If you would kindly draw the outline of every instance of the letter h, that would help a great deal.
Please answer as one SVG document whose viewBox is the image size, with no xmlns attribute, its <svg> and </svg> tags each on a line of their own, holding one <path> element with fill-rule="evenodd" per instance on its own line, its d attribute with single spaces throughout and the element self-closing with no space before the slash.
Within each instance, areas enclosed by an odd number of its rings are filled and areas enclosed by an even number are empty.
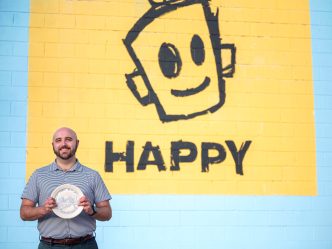
<svg viewBox="0 0 332 249">
<path fill-rule="evenodd" d="M 134 141 L 128 141 L 126 147 L 126 152 L 122 152 L 118 153 L 117 152 L 113 152 L 113 142 L 111 141 L 106 141 L 105 154 L 105 172 L 113 172 L 113 162 L 121 161 L 125 161 L 126 163 L 126 172 L 134 172 Z"/>
</svg>

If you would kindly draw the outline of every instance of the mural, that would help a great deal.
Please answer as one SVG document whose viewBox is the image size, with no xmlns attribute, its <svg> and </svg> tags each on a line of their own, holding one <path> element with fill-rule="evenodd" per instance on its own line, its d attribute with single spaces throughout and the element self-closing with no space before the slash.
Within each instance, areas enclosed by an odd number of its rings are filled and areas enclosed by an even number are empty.
<svg viewBox="0 0 332 249">
<path fill-rule="evenodd" d="M 133 73 L 126 74 L 127 82 L 129 88 L 140 103 L 144 106 L 150 104 L 155 104 L 160 120 L 164 122 L 174 121 L 182 119 L 188 119 L 211 112 L 215 112 L 224 104 L 226 95 L 225 90 L 225 82 L 224 77 L 232 77 L 235 70 L 235 48 L 234 44 L 222 44 L 219 30 L 218 13 L 212 13 L 208 0 L 199 1 L 188 0 L 184 1 L 169 1 L 155 2 L 151 1 L 152 6 L 135 24 L 128 33 L 124 41 L 124 43 L 136 67 Z M 179 8 L 184 8 L 190 12 L 190 7 L 194 7 L 197 5 L 202 8 L 201 13 L 206 22 L 206 27 L 202 27 L 202 34 L 192 34 L 192 37 L 187 40 L 190 45 L 190 51 L 192 62 L 198 66 L 202 66 L 206 59 L 213 60 L 212 63 L 215 64 L 215 70 L 211 70 L 211 66 L 206 68 L 203 72 L 202 79 L 199 83 L 192 82 L 194 87 L 183 89 L 170 89 L 169 95 L 173 98 L 183 98 L 182 102 L 193 102 L 191 106 L 193 110 L 184 110 L 180 107 L 171 113 L 167 112 L 167 105 L 171 104 L 161 98 L 157 91 L 158 87 L 152 85 L 161 84 L 172 86 L 170 81 L 174 81 L 179 78 L 173 85 L 181 87 L 181 74 L 183 60 L 181 52 L 176 44 L 172 41 L 171 34 L 159 45 L 158 58 L 161 74 L 160 78 L 164 78 L 158 82 L 152 82 L 149 78 L 149 72 L 146 72 L 144 65 L 145 61 L 142 62 L 135 51 L 135 39 L 144 39 L 144 29 L 148 29 L 149 24 L 153 22 L 158 22 L 159 17 L 163 17 L 167 18 L 167 14 L 175 11 Z M 199 109 L 195 109 L 195 99 L 191 100 L 190 96 L 199 94 L 208 95 L 217 101 L 211 106 L 205 102 L 201 101 Z M 135 77 L 142 77 L 148 92 L 146 96 L 142 96 L 139 92 L 135 83 Z M 223 67 L 221 52 L 222 48 L 231 50 L 231 64 Z M 211 48 L 207 49 L 205 44 L 211 43 Z M 185 63 L 190 63 L 186 59 Z"/>
<path fill-rule="evenodd" d="M 43 5 L 39 0 L 31 0 L 29 39 L 30 43 L 29 52 L 27 159 L 27 179 L 35 168 L 48 164 L 54 158 L 50 145 L 51 134 L 60 126 L 70 126 L 76 130 L 80 139 L 78 157 L 82 163 L 98 170 L 113 194 L 193 194 L 316 195 L 316 161 L 310 33 L 309 11 L 301 11 L 295 20 L 289 15 L 280 15 L 290 8 L 287 0 L 278 1 L 278 12 L 272 2 L 252 2 L 232 3 L 232 1 L 182 0 L 156 1 L 60 1 Z"/>
</svg>

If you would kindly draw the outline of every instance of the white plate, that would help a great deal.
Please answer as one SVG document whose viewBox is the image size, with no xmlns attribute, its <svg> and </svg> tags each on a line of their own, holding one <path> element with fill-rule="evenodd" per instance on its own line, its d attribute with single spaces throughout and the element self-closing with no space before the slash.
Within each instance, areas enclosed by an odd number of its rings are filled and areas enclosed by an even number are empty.
<svg viewBox="0 0 332 249">
<path fill-rule="evenodd" d="M 51 195 L 56 201 L 57 205 L 57 207 L 53 208 L 53 212 L 58 216 L 65 219 L 70 219 L 75 217 L 80 214 L 83 209 L 83 207 L 82 206 L 78 206 L 79 202 L 79 200 L 83 195 L 82 191 L 77 187 L 74 185 L 68 184 L 64 184 L 59 186 L 55 189 L 54 190 Z"/>
</svg>

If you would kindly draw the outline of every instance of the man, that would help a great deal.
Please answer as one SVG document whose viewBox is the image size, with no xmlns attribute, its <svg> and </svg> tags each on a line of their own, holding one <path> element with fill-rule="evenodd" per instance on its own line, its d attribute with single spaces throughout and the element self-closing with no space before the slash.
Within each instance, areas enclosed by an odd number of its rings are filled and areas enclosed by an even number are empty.
<svg viewBox="0 0 332 249">
<path fill-rule="evenodd" d="M 80 164 L 75 155 L 79 144 L 79 141 L 75 132 L 69 128 L 64 127 L 59 129 L 54 133 L 52 144 L 56 159 L 49 165 L 36 170 L 31 176 L 23 192 L 20 213 L 21 219 L 31 221 L 38 219 L 38 228 L 40 235 L 39 249 L 44 249 L 56 246 L 63 248 L 76 248 L 97 249 L 98 247 L 94 237 L 94 233 L 96 229 L 96 220 L 103 221 L 111 220 L 112 214 L 112 210 L 109 202 L 111 197 L 101 177 L 98 172 Z M 77 186 L 83 192 L 83 196 L 79 200 L 79 204 L 83 209 L 79 215 L 71 219 L 64 219 L 55 215 L 51 210 L 57 206 L 56 200 L 50 196 L 54 189 L 63 184 L 71 184 Z"/>
</svg>

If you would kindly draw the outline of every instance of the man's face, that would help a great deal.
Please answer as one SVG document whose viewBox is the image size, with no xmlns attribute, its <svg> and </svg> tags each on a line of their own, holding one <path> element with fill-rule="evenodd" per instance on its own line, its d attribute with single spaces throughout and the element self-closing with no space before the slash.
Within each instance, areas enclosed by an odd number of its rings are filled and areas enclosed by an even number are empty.
<svg viewBox="0 0 332 249">
<path fill-rule="evenodd" d="M 72 131 L 68 129 L 64 128 L 59 130 L 54 134 L 53 139 L 52 146 L 53 144 L 53 150 L 56 156 L 64 160 L 67 160 L 71 158 L 76 155 L 75 154 L 78 146 L 78 141 L 75 133 Z"/>
</svg>

